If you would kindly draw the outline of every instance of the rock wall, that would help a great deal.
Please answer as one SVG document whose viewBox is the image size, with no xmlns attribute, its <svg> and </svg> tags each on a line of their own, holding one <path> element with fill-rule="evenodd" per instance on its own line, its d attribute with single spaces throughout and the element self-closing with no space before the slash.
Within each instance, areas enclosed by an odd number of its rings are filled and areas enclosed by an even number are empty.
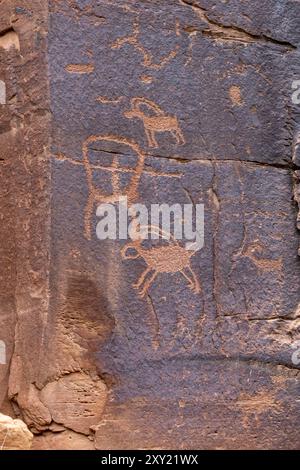
<svg viewBox="0 0 300 470">
<path fill-rule="evenodd" d="M 0 39 L 0 79 L 5 85 L 0 88 L 0 116 L 1 226 L 1 339 L 6 347 L 6 362 L 0 366 L 0 399 L 3 409 L 22 417 L 34 435 L 34 449 L 120 449 L 150 448 L 200 449 L 299 448 L 299 324 L 299 236 L 296 225 L 299 196 L 299 165 L 298 152 L 299 106 L 292 97 L 294 82 L 299 79 L 299 4 L 291 0 L 275 0 L 214 2 L 210 0 L 79 1 L 1 2 Z M 126 195 L 129 203 L 205 206 L 205 243 L 201 249 L 188 251 L 175 240 L 147 246 L 127 240 L 98 240 L 96 205 L 115 202 Z"/>
</svg>

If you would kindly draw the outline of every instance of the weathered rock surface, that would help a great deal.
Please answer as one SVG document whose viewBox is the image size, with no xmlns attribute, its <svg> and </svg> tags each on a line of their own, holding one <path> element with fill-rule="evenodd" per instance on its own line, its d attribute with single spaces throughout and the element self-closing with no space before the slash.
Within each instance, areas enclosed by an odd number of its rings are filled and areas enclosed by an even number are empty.
<svg viewBox="0 0 300 470">
<path fill-rule="evenodd" d="M 28 429 L 26 425 L 22 420 L 18 419 L 12 419 L 11 417 L 1 414 L 0 415 L 0 450 L 30 450 L 32 443 L 33 435 Z"/>
<path fill-rule="evenodd" d="M 41 392 L 41 400 L 49 410 L 55 423 L 60 423 L 67 428 L 89 435 L 91 426 L 98 424 L 101 418 L 107 397 L 107 386 L 100 380 L 93 380 L 84 374 L 78 373 L 74 373 L 63 377 L 46 385 Z"/>
<path fill-rule="evenodd" d="M 0 253 L 0 338 L 6 346 L 6 359 L 0 363 L 0 402 L 3 408 L 19 413 L 35 435 L 33 449 L 199 448 L 208 449 L 296 449 L 300 447 L 299 361 L 295 360 L 300 339 L 300 268 L 297 220 L 300 175 L 299 150 L 300 106 L 292 101 L 293 82 L 299 80 L 300 4 L 292 0 L 256 0 L 251 2 L 199 0 L 98 0 L 2 1 L 0 21 L 0 81 L 6 85 L 0 89 L 0 107 L 1 242 Z M 133 254 L 129 240 L 97 240 L 96 204 L 113 200 L 127 195 L 130 203 L 157 204 L 205 204 L 205 245 L 185 259 L 182 247 L 169 242 L 170 256 L 166 262 L 155 244 Z M 143 277 L 151 266 L 152 282 Z"/>
</svg>

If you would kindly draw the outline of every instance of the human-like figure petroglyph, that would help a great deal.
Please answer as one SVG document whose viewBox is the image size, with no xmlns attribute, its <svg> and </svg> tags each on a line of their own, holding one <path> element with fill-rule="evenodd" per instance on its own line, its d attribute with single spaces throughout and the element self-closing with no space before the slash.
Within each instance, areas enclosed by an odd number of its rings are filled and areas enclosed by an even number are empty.
<svg viewBox="0 0 300 470">
<path fill-rule="evenodd" d="M 185 140 L 180 128 L 177 117 L 165 114 L 158 105 L 144 98 L 135 97 L 131 101 L 131 110 L 124 113 L 125 117 L 129 119 L 139 118 L 143 122 L 149 146 L 157 149 L 158 145 L 156 138 L 156 133 L 161 133 L 170 132 L 175 139 L 178 145 L 184 144 Z M 144 106 L 147 110 L 153 113 L 153 115 L 149 115 L 142 109 Z"/>
<path fill-rule="evenodd" d="M 147 68 L 155 70 L 160 70 L 177 55 L 179 46 L 177 45 L 173 51 L 172 51 L 160 60 L 159 63 L 155 63 L 154 59 L 151 53 L 145 49 L 139 40 L 140 28 L 139 24 L 138 19 L 135 19 L 133 26 L 133 31 L 132 35 L 117 39 L 111 46 L 112 49 L 119 49 L 128 44 L 135 48 L 143 56 L 142 65 Z"/>
<path fill-rule="evenodd" d="M 162 231 L 159 227 L 151 226 L 148 227 L 142 226 L 140 230 L 149 230 L 149 233 L 155 233 L 171 242 L 168 246 L 159 246 L 147 248 L 143 246 L 143 239 L 140 238 L 129 243 L 122 248 L 121 253 L 124 260 L 132 260 L 141 258 L 146 262 L 147 267 L 133 287 L 138 289 L 141 297 L 145 297 L 151 285 L 159 273 L 181 273 L 188 282 L 191 290 L 195 293 L 201 293 L 201 288 L 200 284 L 191 266 L 191 259 L 196 251 L 189 251 L 182 247 L 172 235 Z M 129 250 L 132 250 L 131 255 Z"/>
<path fill-rule="evenodd" d="M 95 203 L 113 203 L 119 200 L 120 197 L 127 196 L 129 203 L 138 199 L 138 186 L 144 166 L 145 157 L 138 145 L 134 142 L 124 138 L 109 135 L 111 136 L 92 136 L 85 140 L 82 147 L 83 159 L 83 163 L 85 168 L 89 192 L 88 199 L 85 210 L 85 221 L 84 225 L 85 229 L 85 236 L 89 241 L 91 238 L 91 225 L 92 213 Z M 112 191 L 109 195 L 102 190 L 99 189 L 95 184 L 93 174 L 95 170 L 95 166 L 90 162 L 89 153 L 90 145 L 101 141 L 110 142 L 126 145 L 134 152 L 137 157 L 137 163 L 134 169 L 131 170 L 132 174 L 130 181 L 126 187 L 121 190 L 120 183 L 120 175 L 123 170 L 119 168 L 118 155 L 117 152 L 113 157 L 112 163 L 109 170 L 112 170 L 111 179 Z"/>
</svg>

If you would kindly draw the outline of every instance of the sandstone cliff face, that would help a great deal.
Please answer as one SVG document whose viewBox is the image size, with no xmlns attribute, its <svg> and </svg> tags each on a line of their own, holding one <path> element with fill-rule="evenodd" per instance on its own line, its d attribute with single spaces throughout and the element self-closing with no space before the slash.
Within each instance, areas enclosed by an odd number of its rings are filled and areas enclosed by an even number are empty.
<svg viewBox="0 0 300 470">
<path fill-rule="evenodd" d="M 299 203 L 299 104 L 292 99 L 293 83 L 299 79 L 300 3 L 290 0 L 269 0 L 214 2 L 210 0 L 28 1 L 3 0 L 0 6 L 0 116 L 1 228 L 0 339 L 5 347 L 5 360 L 0 361 L 0 403 L 7 414 L 20 416 L 34 434 L 33 449 L 230 448 L 299 449 L 299 360 L 300 321 L 299 298 L 300 261 L 298 256 L 297 207 Z M 96 204 L 115 200 L 124 194 L 132 204 L 205 204 L 205 245 L 186 258 L 180 246 L 170 241 L 167 260 L 157 245 L 144 248 L 123 240 L 98 240 L 96 234 Z"/>
</svg>

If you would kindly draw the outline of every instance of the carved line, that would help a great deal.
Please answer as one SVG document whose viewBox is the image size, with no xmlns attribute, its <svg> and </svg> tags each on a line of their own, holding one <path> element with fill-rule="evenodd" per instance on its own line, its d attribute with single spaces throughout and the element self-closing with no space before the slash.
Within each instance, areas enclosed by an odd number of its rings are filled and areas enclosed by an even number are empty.
<svg viewBox="0 0 300 470">
<path fill-rule="evenodd" d="M 151 170 L 144 168 L 143 173 L 153 177 L 179 178 L 178 179 L 182 178 L 182 173 L 170 173 L 172 172 L 167 173 Z M 110 172 L 129 173 L 129 174 L 134 172 L 134 170 L 130 168 L 115 168 L 107 166 L 91 164 L 89 166 L 93 169 L 105 170 Z M 84 166 L 83 162 L 77 161 L 72 158 L 61 153 L 53 156 L 56 160 L 64 162 L 66 161 L 74 165 Z"/>
<path fill-rule="evenodd" d="M 93 72 L 94 70 L 94 65 L 92 64 L 70 64 L 65 67 L 65 70 L 70 73 L 83 74 L 88 74 Z"/>
<path fill-rule="evenodd" d="M 98 96 L 95 100 L 103 104 L 117 104 L 124 100 L 125 98 L 122 96 L 119 97 L 115 99 L 111 99 L 105 96 Z"/>
<path fill-rule="evenodd" d="M 156 133 L 170 132 L 176 140 L 178 145 L 184 145 L 185 140 L 179 125 L 177 117 L 165 114 L 159 106 L 153 102 L 144 98 L 136 97 L 131 100 L 131 110 L 124 113 L 124 116 L 130 119 L 138 118 L 138 119 L 142 120 L 144 127 L 149 146 L 157 149 L 158 145 L 156 138 Z M 154 112 L 155 116 L 148 116 L 142 109 L 142 105 Z"/>
</svg>

